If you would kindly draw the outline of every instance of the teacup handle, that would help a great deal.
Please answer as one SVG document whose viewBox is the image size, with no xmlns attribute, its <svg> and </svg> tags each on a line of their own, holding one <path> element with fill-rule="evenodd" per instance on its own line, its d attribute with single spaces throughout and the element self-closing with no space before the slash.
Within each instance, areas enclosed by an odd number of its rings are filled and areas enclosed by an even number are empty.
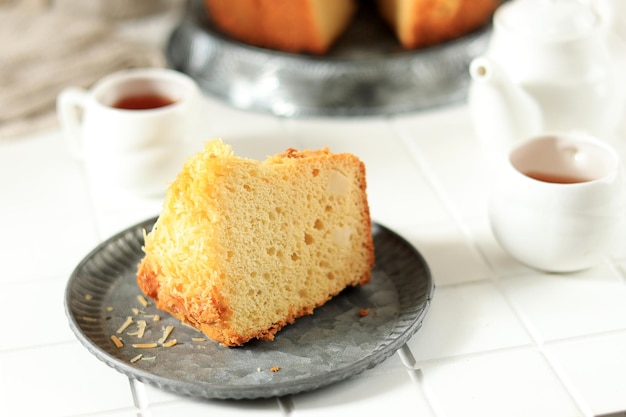
<svg viewBox="0 0 626 417">
<path fill-rule="evenodd" d="M 74 157 L 81 158 L 83 153 L 82 132 L 82 117 L 86 107 L 88 96 L 87 91 L 81 88 L 75 87 L 69 87 L 61 91 L 57 98 L 57 112 L 67 145 L 70 152 Z"/>
</svg>

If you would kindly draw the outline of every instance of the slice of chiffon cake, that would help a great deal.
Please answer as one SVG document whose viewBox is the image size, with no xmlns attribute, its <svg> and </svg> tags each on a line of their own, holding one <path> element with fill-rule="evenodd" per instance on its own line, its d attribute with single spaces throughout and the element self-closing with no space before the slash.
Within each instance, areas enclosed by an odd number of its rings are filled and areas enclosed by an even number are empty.
<svg viewBox="0 0 626 417">
<path fill-rule="evenodd" d="M 263 162 L 235 156 L 230 146 L 217 139 L 206 143 L 204 150 L 191 157 L 168 189 L 162 210 L 152 230 L 145 236 L 144 257 L 138 267 L 137 281 L 142 291 L 156 302 L 157 307 L 201 331 L 213 340 L 225 346 L 238 346 L 252 339 L 272 340 L 279 330 L 299 317 L 309 314 L 348 287 L 369 283 L 374 262 L 374 252 L 366 187 L 365 166 L 356 156 L 347 153 L 333 154 L 328 149 L 299 151 L 294 149 L 269 157 Z"/>
</svg>

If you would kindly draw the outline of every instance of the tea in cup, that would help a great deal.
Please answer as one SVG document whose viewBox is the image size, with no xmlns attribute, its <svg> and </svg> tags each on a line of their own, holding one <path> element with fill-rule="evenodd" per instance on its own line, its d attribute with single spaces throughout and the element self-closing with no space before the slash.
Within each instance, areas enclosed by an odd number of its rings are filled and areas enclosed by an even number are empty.
<svg viewBox="0 0 626 417">
<path fill-rule="evenodd" d="M 624 215 L 624 175 L 619 156 L 609 144 L 599 139 L 581 134 L 554 134 L 536 137 L 523 141 L 512 148 L 498 169 L 489 201 L 489 218 L 494 235 L 502 247 L 515 258 L 528 266 L 547 272 L 572 272 L 588 268 L 600 262 L 608 253 L 615 238 L 615 232 Z"/>
<path fill-rule="evenodd" d="M 60 93 L 57 100 L 57 112 L 69 147 L 73 154 L 84 159 L 88 176 L 94 185 L 129 191 L 136 194 L 147 196 L 163 195 L 190 153 L 189 148 L 192 141 L 202 133 L 201 95 L 195 82 L 189 76 L 173 70 L 161 68 L 143 68 L 126 70 L 108 75 L 96 83 L 90 90 L 74 87 L 67 88 Z"/>
</svg>

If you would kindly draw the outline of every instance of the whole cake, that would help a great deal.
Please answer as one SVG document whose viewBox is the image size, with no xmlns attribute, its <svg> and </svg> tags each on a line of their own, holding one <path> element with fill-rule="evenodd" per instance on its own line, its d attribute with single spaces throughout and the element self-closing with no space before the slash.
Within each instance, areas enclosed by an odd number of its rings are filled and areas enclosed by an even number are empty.
<svg viewBox="0 0 626 417">
<path fill-rule="evenodd" d="M 218 139 L 206 142 L 205 149 L 190 158 L 169 188 L 160 214 L 153 228 L 145 237 L 144 256 L 138 267 L 137 282 L 143 293 L 155 301 L 156 306 L 206 334 L 209 338 L 225 346 L 238 346 L 252 339 L 272 340 L 279 330 L 299 317 L 309 314 L 348 287 L 369 283 L 374 262 L 374 251 L 366 189 L 365 166 L 357 157 L 349 153 L 333 154 L 328 149 L 298 151 L 294 149 L 269 157 L 263 162 L 235 156 L 230 146 Z"/>
<path fill-rule="evenodd" d="M 401 45 L 407 49 L 413 49 L 431 46 L 446 41 L 454 39 L 469 33 L 488 23 L 501 0 L 377 0 L 377 4 L 382 16 L 392 28 Z"/>
<path fill-rule="evenodd" d="M 253 45 L 289 52 L 307 52 L 320 55 L 326 53 L 331 46 L 350 23 L 356 10 L 356 0 L 205 0 L 205 5 L 211 19 L 217 27 L 234 39 Z"/>
<path fill-rule="evenodd" d="M 252 45 L 289 52 L 305 52 L 320 55 L 325 54 L 350 25 L 358 8 L 368 3 L 364 0 L 204 0 L 205 10 L 215 26 L 232 38 Z M 465 35 L 488 23 L 496 9 L 502 0 L 375 0 L 374 6 L 383 20 L 389 25 L 401 46 L 407 49 L 413 49 L 427 47 Z"/>
</svg>

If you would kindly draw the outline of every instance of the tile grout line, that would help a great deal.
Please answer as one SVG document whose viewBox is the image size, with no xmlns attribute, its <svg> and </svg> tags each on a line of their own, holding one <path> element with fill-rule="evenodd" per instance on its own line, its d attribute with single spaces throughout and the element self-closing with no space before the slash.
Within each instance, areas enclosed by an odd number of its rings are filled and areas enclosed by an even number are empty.
<svg viewBox="0 0 626 417">
<path fill-rule="evenodd" d="M 33 345 L 28 345 L 20 346 L 4 349 L 0 349 L 0 354 L 7 354 L 27 351 L 35 351 L 40 349 L 44 349 L 48 347 L 52 347 L 59 346 L 75 344 L 81 344 L 80 340 L 73 338 L 75 339 L 69 339 L 51 342 Z"/>
<path fill-rule="evenodd" d="M 488 268 L 489 274 L 487 278 L 492 282 L 497 282 L 497 278 L 493 265 L 480 248 L 476 242 L 471 232 L 462 220 L 457 210 L 453 209 L 454 205 L 450 201 L 444 188 L 436 178 L 435 174 L 427 160 L 417 146 L 412 143 L 411 136 L 406 130 L 396 119 L 391 124 L 392 129 L 400 139 L 408 150 L 414 160 L 426 178 L 430 187 L 443 203 L 455 223 L 459 228 L 466 239 L 471 249 L 481 260 Z M 499 292 L 503 291 L 498 287 Z"/>
<path fill-rule="evenodd" d="M 518 345 L 494 348 L 493 349 L 464 353 L 450 356 L 438 357 L 420 361 L 414 360 L 414 362 L 410 369 L 420 369 L 425 366 L 441 364 L 450 364 L 462 360 L 477 358 L 497 353 L 513 352 L 535 347 L 531 344 L 526 344 L 524 345 Z"/>
<path fill-rule="evenodd" d="M 439 403 L 435 394 L 428 386 L 421 369 L 416 367 L 415 366 L 417 362 L 412 353 L 409 346 L 405 344 L 398 351 L 401 361 L 406 368 L 406 370 L 411 380 L 423 394 L 430 409 L 435 417 L 446 417 L 446 414 Z"/>
<path fill-rule="evenodd" d="M 609 258 L 607 262 L 609 263 L 609 266 L 614 273 L 619 277 L 619 281 L 623 284 L 626 285 L 626 273 L 620 265 L 619 266 L 620 262 L 611 258 Z"/>
<path fill-rule="evenodd" d="M 505 300 L 530 337 L 537 352 L 543 357 L 550 369 L 573 403 L 585 417 L 594 417 L 594 414 L 585 399 L 561 367 L 558 361 L 546 345 L 546 340 L 542 338 L 539 332 L 520 307 L 510 298 L 508 294 L 502 287 L 500 279 L 492 279 L 494 285 Z M 557 340 L 551 340 L 550 342 L 564 341 L 573 340 L 605 334 L 620 332 L 622 330 L 613 330 L 564 338 Z M 607 261 L 613 267 L 613 262 Z"/>
<path fill-rule="evenodd" d="M 436 395 L 427 382 L 421 369 L 414 369 L 412 370 L 408 370 L 410 378 L 418 385 L 427 401 L 429 407 L 433 414 L 437 417 L 446 417 L 447 413 L 443 409 L 438 400 Z"/>
<path fill-rule="evenodd" d="M 394 131 L 405 147 L 418 167 L 419 172 L 423 174 L 427 181 L 429 186 L 444 205 L 446 209 L 469 243 L 472 251 L 480 257 L 489 267 L 492 276 L 493 274 L 493 268 L 490 262 L 485 257 L 474 240 L 471 233 L 466 226 L 457 210 L 455 210 L 453 205 L 447 195 L 444 188 L 439 182 L 435 173 L 431 168 L 427 159 L 412 141 L 411 136 L 407 131 L 405 127 L 401 126 L 399 121 L 392 119 L 390 122 L 390 128 Z"/>
<path fill-rule="evenodd" d="M 557 378 L 578 409 L 587 417 L 593 417 L 594 414 L 589 405 L 584 399 L 583 395 L 579 391 L 573 383 L 570 378 L 568 378 L 566 373 L 559 364 L 558 360 L 554 358 L 552 352 L 548 349 L 542 348 L 540 352 L 549 365 L 551 370 Z"/>
<path fill-rule="evenodd" d="M 536 348 L 538 352 L 548 364 L 551 372 L 555 375 L 558 381 L 562 386 L 576 408 L 581 412 L 583 417 L 594 417 L 595 415 L 590 407 L 565 373 L 558 364 L 558 361 L 552 357 L 552 354 L 544 349 L 540 349 L 535 346 L 530 346 Z M 420 385 L 431 408 L 437 417 L 442 417 L 446 415 L 441 409 L 436 399 L 436 395 L 429 390 L 421 368 L 410 352 L 410 348 L 408 353 L 402 352 L 401 357 L 407 356 L 407 362 L 403 359 L 412 380 Z M 451 363 L 460 359 L 474 358 L 488 355 L 495 352 L 512 352 L 525 349 L 527 346 L 514 346 L 485 351 L 477 352 L 422 361 L 421 364 Z"/>
</svg>

